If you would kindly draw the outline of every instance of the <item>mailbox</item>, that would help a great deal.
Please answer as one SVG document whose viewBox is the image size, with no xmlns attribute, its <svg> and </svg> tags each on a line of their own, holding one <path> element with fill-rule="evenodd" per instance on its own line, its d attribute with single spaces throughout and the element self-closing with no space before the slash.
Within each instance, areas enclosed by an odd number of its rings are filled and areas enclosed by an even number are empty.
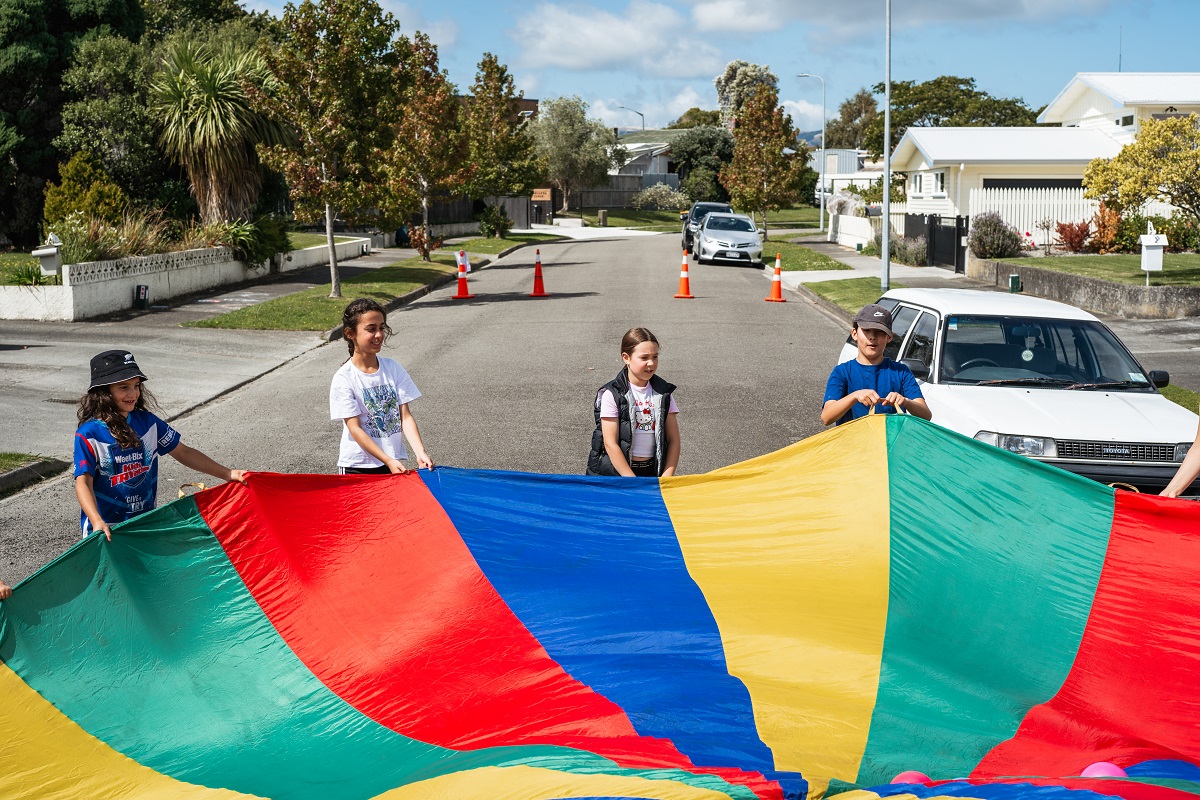
<svg viewBox="0 0 1200 800">
<path fill-rule="evenodd" d="M 30 254 L 39 259 L 40 263 L 41 273 L 44 276 L 57 275 L 61 273 L 61 259 L 58 246 L 46 246 L 35 250 Z"/>
<path fill-rule="evenodd" d="M 1148 233 L 1140 236 L 1141 251 L 1141 268 L 1146 274 L 1146 285 L 1149 286 L 1150 272 L 1162 271 L 1163 250 L 1168 244 L 1167 235 L 1156 233 L 1152 223 L 1148 223 Z"/>
</svg>

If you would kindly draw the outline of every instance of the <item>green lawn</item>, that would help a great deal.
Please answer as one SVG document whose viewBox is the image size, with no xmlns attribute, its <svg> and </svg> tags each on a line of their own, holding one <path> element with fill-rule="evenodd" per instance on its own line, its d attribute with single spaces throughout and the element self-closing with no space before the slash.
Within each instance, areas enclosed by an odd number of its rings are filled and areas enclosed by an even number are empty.
<svg viewBox="0 0 1200 800">
<path fill-rule="evenodd" d="M 454 271 L 455 263 L 453 253 L 434 253 L 433 263 L 426 263 L 415 257 L 342 281 L 342 297 L 334 299 L 327 296 L 330 289 L 321 286 L 213 317 L 185 324 L 194 327 L 270 330 L 328 330 L 339 324 L 343 310 L 350 300 L 357 297 L 370 297 L 383 304 Z"/>
<path fill-rule="evenodd" d="M 1141 257 L 1137 254 L 1109 254 L 1105 255 L 1066 255 L 1049 257 L 1004 259 L 999 263 L 1025 265 L 1043 269 L 1060 271 L 1122 283 L 1138 285 L 1145 285 L 1146 273 L 1140 269 Z M 1200 253 L 1165 253 L 1163 257 L 1163 271 L 1150 274 L 1150 283 L 1154 286 L 1200 286 Z"/>
<path fill-rule="evenodd" d="M 562 240 L 566 238 L 561 236 L 548 234 L 511 234 L 506 238 L 502 239 L 494 238 L 475 238 L 460 242 L 444 245 L 443 249 L 453 252 L 464 250 L 469 253 L 496 254 L 518 244 Z"/>
<path fill-rule="evenodd" d="M 289 232 L 288 235 L 294 249 L 303 249 L 327 244 L 327 236 L 325 233 L 303 232 Z M 345 236 L 334 236 L 335 243 L 345 242 L 360 237 Z"/>
<path fill-rule="evenodd" d="M 7 472 L 22 466 L 39 460 L 39 456 L 28 454 L 20 453 L 0 452 L 0 473 Z"/>
<path fill-rule="evenodd" d="M 874 277 L 805 283 L 804 286 L 825 299 L 834 303 L 852 314 L 857 312 L 864 306 L 877 300 L 883 294 L 879 279 Z M 892 282 L 891 288 L 906 288 L 902 285 Z"/>
<path fill-rule="evenodd" d="M 656 232 L 672 232 L 683 230 L 678 211 L 644 211 L 632 209 L 608 209 L 607 223 L 609 227 L 624 227 Z M 590 227 L 599 227 L 597 209 L 584 209 L 584 223 Z M 567 216 L 579 216 L 577 212 L 569 212 Z"/>
<path fill-rule="evenodd" d="M 853 268 L 807 247 L 780 240 L 768 240 L 763 243 L 762 261 L 766 266 L 773 268 L 776 254 L 781 254 L 781 270 L 786 271 L 847 270 Z"/>
<path fill-rule="evenodd" d="M 820 209 L 816 207 L 804 206 L 796 206 L 791 208 L 768 212 L 767 215 L 768 233 L 771 228 L 818 228 L 820 223 Z M 825 219 L 828 221 L 828 214 Z"/>
<path fill-rule="evenodd" d="M 12 252 L 14 253 L 0 253 L 0 285 L 13 285 L 16 269 L 23 267 L 37 267 L 39 263 L 38 259 L 26 253 Z"/>
<path fill-rule="evenodd" d="M 1187 409 L 1193 412 L 1197 412 L 1200 401 L 1200 394 L 1179 386 L 1169 384 L 1159 390 L 1166 398 Z"/>
</svg>

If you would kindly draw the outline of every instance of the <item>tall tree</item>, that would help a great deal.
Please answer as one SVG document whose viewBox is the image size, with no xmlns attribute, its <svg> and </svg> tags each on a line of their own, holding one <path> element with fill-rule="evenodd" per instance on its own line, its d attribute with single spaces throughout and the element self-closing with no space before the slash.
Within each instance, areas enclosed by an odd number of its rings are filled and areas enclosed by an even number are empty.
<svg viewBox="0 0 1200 800">
<path fill-rule="evenodd" d="M 492 53 L 485 53 L 478 66 L 475 80 L 465 110 L 463 127 L 466 137 L 470 163 L 469 194 L 478 199 L 496 196 L 526 194 L 542 180 L 543 166 L 536 155 L 536 146 L 526 119 L 520 116 L 519 101 L 524 95 L 516 93 L 514 82 L 506 67 Z"/>
<path fill-rule="evenodd" d="M 277 83 L 258 52 L 215 51 L 180 40 L 170 52 L 152 87 L 154 110 L 163 125 L 159 141 L 168 155 L 186 171 L 204 223 L 209 224 L 249 218 L 262 185 L 263 173 L 256 150 L 258 146 L 281 146 L 293 140 L 290 129 L 260 111 L 253 105 L 248 87 L 258 96 L 271 96 L 277 89 Z"/>
<path fill-rule="evenodd" d="M 693 201 L 728 201 L 728 194 L 717 179 L 723 167 L 733 159 L 734 149 L 734 136 L 727 128 L 708 125 L 692 128 L 672 142 L 672 159 L 677 163 L 683 187 Z"/>
<path fill-rule="evenodd" d="M 532 126 L 538 154 L 546 162 L 548 178 L 561 190 L 563 203 L 560 211 L 567 212 L 570 192 L 581 187 L 608 184 L 608 170 L 617 168 L 625 162 L 627 151 L 617 143 L 615 135 L 601 120 L 587 118 L 588 104 L 577 96 L 555 98 L 541 103 L 538 120 Z"/>
<path fill-rule="evenodd" d="M 421 214 L 421 234 L 413 240 L 427 244 L 432 241 L 429 231 L 429 207 L 432 200 L 449 198 L 454 191 L 463 189 L 467 172 L 465 168 L 466 140 L 459 126 L 460 104 L 454 86 L 439 65 L 437 48 L 424 33 L 417 31 L 414 36 L 404 63 L 397 68 L 395 79 L 398 86 L 400 117 L 395 127 L 391 146 L 379 157 L 393 202 L 406 209 L 414 201 Z M 419 248 L 423 260 L 430 261 L 428 244 Z"/>
<path fill-rule="evenodd" d="M 825 148 L 837 148 L 865 149 L 867 129 L 879 114 L 875 98 L 869 89 L 864 87 L 839 105 L 838 116 L 827 123 Z"/>
<path fill-rule="evenodd" d="M 1188 116 L 1157 120 L 1145 120 L 1133 143 L 1125 146 L 1114 158 L 1093 160 L 1084 173 L 1085 196 L 1102 201 L 1107 207 L 1117 211 L 1137 209 L 1149 200 L 1161 200 L 1189 213 L 1200 225 L 1200 118 L 1193 114 Z"/>
<path fill-rule="evenodd" d="M 94 32 L 105 31 L 137 41 L 143 31 L 143 16 L 138 0 L 90 0 L 86 2 L 63 2 L 59 0 L 4 0 L 0 5 L 0 235 L 24 247 L 37 241 L 42 214 L 42 195 L 45 182 L 56 178 L 59 154 L 52 143 L 61 130 L 60 112 L 63 102 L 61 76 L 70 64 L 76 44 Z"/>
<path fill-rule="evenodd" d="M 718 126 L 721 121 L 720 110 L 703 110 L 698 107 L 691 107 L 678 118 L 667 125 L 667 129 L 684 129 L 705 126 Z"/>
<path fill-rule="evenodd" d="M 894 149 L 908 127 L 934 127 L 957 126 L 973 127 L 1032 126 L 1036 124 L 1037 113 L 1018 98 L 996 98 L 976 88 L 975 79 L 952 76 L 942 76 L 924 82 L 902 81 L 892 82 L 891 138 L 890 148 Z M 868 125 L 865 141 L 866 149 L 876 156 L 883 154 L 883 116 L 878 114 Z M 883 83 L 872 87 L 877 95 L 884 92 Z"/>
<path fill-rule="evenodd" d="M 282 21 L 281 40 L 259 50 L 281 86 L 276 96 L 259 98 L 276 118 L 290 123 L 297 131 L 297 145 L 263 148 L 267 163 L 286 176 L 298 219 L 314 222 L 324 214 L 331 274 L 331 297 L 342 296 L 333 233 L 334 217 L 339 213 L 355 214 L 382 204 L 378 191 L 381 183 L 374 168 L 376 155 L 390 146 L 392 132 L 390 110 L 396 105 L 393 72 L 402 62 L 408 41 L 399 36 L 396 20 L 373 0 L 303 0 L 299 6 L 287 4 Z"/>
<path fill-rule="evenodd" d="M 734 132 L 734 153 L 732 161 L 721 170 L 720 180 L 727 190 L 735 207 L 760 215 L 766 231 L 766 211 L 789 207 L 798 199 L 803 175 L 807 169 L 807 148 L 799 139 L 791 118 L 778 103 L 778 94 L 774 87 L 763 85 L 748 96 L 740 112 Z"/>
<path fill-rule="evenodd" d="M 720 108 L 721 120 L 729 124 L 739 117 L 743 104 L 760 87 L 765 86 L 777 91 L 778 79 L 766 65 L 760 65 L 740 60 L 736 60 L 728 63 L 722 73 L 713 80 L 716 89 Z"/>
</svg>

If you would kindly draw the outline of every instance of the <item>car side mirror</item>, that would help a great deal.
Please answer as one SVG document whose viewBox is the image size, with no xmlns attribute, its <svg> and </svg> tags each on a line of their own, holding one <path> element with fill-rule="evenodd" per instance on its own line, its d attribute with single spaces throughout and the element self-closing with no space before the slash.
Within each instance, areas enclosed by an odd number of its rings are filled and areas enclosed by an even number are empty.
<svg viewBox="0 0 1200 800">
<path fill-rule="evenodd" d="M 764 236 L 766 231 L 762 228 L 757 228 L 756 231 L 759 236 Z"/>
<path fill-rule="evenodd" d="M 686 221 L 688 216 L 688 212 L 680 212 L 680 220 L 682 221 Z"/>
<path fill-rule="evenodd" d="M 901 363 L 908 367 L 916 379 L 927 379 L 929 375 L 929 367 L 922 361 L 915 358 L 902 359 Z"/>
<path fill-rule="evenodd" d="M 1169 384 L 1169 373 L 1164 370 L 1151 370 L 1148 375 L 1148 378 L 1151 384 L 1157 388 L 1163 388 Z"/>
</svg>

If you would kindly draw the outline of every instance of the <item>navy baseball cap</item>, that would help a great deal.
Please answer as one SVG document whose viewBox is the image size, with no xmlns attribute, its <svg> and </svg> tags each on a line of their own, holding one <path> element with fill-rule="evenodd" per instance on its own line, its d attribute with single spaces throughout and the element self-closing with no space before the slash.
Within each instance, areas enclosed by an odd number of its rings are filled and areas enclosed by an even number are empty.
<svg viewBox="0 0 1200 800">
<path fill-rule="evenodd" d="M 90 362 L 91 372 L 91 379 L 89 390 L 99 387 L 120 383 L 135 377 L 147 380 L 147 378 L 139 368 L 132 353 L 122 350 L 109 350 L 101 353 L 93 357 Z"/>
</svg>

